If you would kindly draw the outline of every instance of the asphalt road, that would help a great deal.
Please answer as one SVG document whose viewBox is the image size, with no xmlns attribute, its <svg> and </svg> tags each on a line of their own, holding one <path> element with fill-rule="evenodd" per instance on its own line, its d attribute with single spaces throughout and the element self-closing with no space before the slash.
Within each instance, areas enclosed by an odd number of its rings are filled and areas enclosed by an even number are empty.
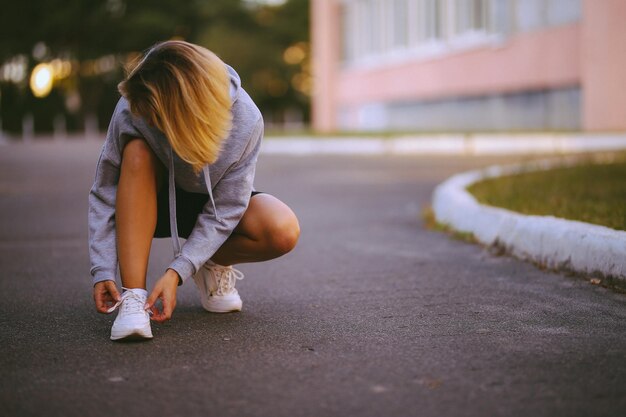
<svg viewBox="0 0 626 417">
<path fill-rule="evenodd" d="M 262 156 L 257 173 L 257 187 L 281 197 L 299 215 L 303 236 L 293 253 L 272 262 L 240 266 L 247 277 L 237 285 L 244 300 L 244 312 L 217 316 L 203 311 L 191 280 L 179 292 L 178 308 L 169 324 L 153 325 L 154 340 L 141 343 L 113 343 L 108 338 L 113 317 L 97 314 L 92 304 L 86 229 L 87 197 L 99 151 L 99 143 L 62 142 L 0 146 L 0 266 L 0 416 L 438 416 L 619 416 L 626 410 L 626 296 L 588 284 L 585 280 L 548 272 L 511 258 L 492 255 L 479 246 L 462 242 L 424 228 L 419 214 L 436 184 L 455 172 L 497 162 L 488 158 L 410 157 L 294 157 Z M 149 279 L 152 283 L 173 256 L 169 240 L 155 241 Z"/>
</svg>

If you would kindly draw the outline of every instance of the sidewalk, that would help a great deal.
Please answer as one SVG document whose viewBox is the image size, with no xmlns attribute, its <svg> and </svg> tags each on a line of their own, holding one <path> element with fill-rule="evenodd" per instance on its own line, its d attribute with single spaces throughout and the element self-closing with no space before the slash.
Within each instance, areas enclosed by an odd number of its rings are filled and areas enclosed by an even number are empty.
<svg viewBox="0 0 626 417">
<path fill-rule="evenodd" d="M 312 137 L 266 138 L 263 145 L 263 152 L 273 154 L 308 155 L 315 154 L 410 155 L 433 155 L 466 156 L 493 155 L 532 155 L 577 153 L 626 149 L 626 134 L 430 134 L 422 135 L 401 135 L 382 138 L 374 136 L 368 137 L 349 136 L 345 137 Z"/>
<path fill-rule="evenodd" d="M 559 154 L 626 149 L 626 134 L 546 134 L 542 133 L 516 134 L 437 134 L 377 136 L 308 136 L 304 135 L 278 136 L 266 136 L 263 142 L 262 151 L 267 154 L 296 155 L 416 155 L 469 156 L 492 155 L 530 155 Z M 97 137 L 86 138 L 84 134 L 73 134 L 63 139 L 52 135 L 38 136 L 27 141 L 35 143 L 50 141 L 64 142 L 99 141 L 104 140 L 104 133 Z M 20 137 L 7 137 L 4 142 L 0 140 L 0 145 L 24 142 Z"/>
</svg>

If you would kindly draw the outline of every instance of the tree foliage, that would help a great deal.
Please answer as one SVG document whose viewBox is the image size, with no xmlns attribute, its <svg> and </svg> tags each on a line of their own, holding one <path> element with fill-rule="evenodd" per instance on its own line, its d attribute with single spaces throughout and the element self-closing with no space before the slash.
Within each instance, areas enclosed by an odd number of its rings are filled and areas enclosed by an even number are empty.
<svg viewBox="0 0 626 417">
<path fill-rule="evenodd" d="M 18 2 L 4 2 L 0 16 L 0 65 L 18 56 L 27 56 L 29 71 L 39 62 L 60 57 L 73 60 L 81 68 L 68 79 L 56 84 L 52 94 L 44 99 L 36 99 L 31 95 L 26 82 L 16 85 L 1 80 L 1 113 L 5 128 L 18 130 L 21 116 L 37 109 L 34 119 L 53 118 L 58 112 L 77 119 L 74 124 L 79 128 L 86 113 L 98 113 L 102 128 L 106 126 L 118 96 L 115 87 L 122 77 L 124 60 L 129 54 L 141 52 L 156 42 L 173 38 L 183 39 L 208 47 L 239 72 L 244 86 L 265 114 L 280 115 L 289 109 L 295 109 L 308 117 L 308 94 L 306 82 L 309 78 L 308 59 L 308 0 L 290 0 L 279 6 L 265 5 L 248 0 L 190 0 L 186 1 L 164 0 L 29 0 L 28 5 Z M 101 74 L 92 74 L 85 70 L 92 63 L 106 56 L 116 56 L 116 67 Z M 306 52 L 306 56 L 299 62 L 286 63 L 284 58 L 285 50 L 294 44 Z M 74 117 L 66 107 L 67 96 L 77 93 L 80 97 L 81 109 Z M 35 45 L 45 45 L 45 56 L 34 57 Z M 39 123 L 40 130 L 46 130 L 51 124 L 50 120 Z"/>
</svg>

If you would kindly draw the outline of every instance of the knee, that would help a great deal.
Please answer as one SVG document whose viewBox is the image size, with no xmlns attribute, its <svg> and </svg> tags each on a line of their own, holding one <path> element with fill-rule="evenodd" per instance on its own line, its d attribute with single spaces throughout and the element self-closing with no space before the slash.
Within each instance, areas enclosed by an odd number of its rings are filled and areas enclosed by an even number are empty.
<svg viewBox="0 0 626 417">
<path fill-rule="evenodd" d="M 291 215 L 276 221 L 268 227 L 266 234 L 268 245 L 275 256 L 281 256 L 291 251 L 297 244 L 300 234 L 300 229 L 298 220 L 293 213 Z"/>
<path fill-rule="evenodd" d="M 136 172 L 143 171 L 147 169 L 154 169 L 155 163 L 155 155 L 145 140 L 136 138 L 129 141 L 124 147 L 122 155 L 122 164 L 124 169 Z"/>
</svg>

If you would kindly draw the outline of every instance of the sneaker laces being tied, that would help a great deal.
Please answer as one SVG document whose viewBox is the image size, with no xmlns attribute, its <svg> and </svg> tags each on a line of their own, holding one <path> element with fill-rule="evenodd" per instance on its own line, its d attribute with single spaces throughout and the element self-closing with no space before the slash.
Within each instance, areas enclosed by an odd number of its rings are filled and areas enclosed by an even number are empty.
<svg viewBox="0 0 626 417">
<path fill-rule="evenodd" d="M 146 313 L 146 310 L 144 308 L 145 303 L 145 299 L 132 291 L 126 290 L 122 295 L 119 301 L 118 301 L 111 307 L 107 311 L 107 313 L 111 313 L 117 309 L 121 304 L 120 314 L 129 314 Z"/>
<path fill-rule="evenodd" d="M 232 267 L 233 266 L 226 267 L 215 264 L 206 267 L 214 272 L 217 282 L 217 286 L 216 295 L 224 295 L 229 294 L 236 291 L 235 287 L 236 281 L 244 279 L 244 274 L 240 271 Z"/>
</svg>

